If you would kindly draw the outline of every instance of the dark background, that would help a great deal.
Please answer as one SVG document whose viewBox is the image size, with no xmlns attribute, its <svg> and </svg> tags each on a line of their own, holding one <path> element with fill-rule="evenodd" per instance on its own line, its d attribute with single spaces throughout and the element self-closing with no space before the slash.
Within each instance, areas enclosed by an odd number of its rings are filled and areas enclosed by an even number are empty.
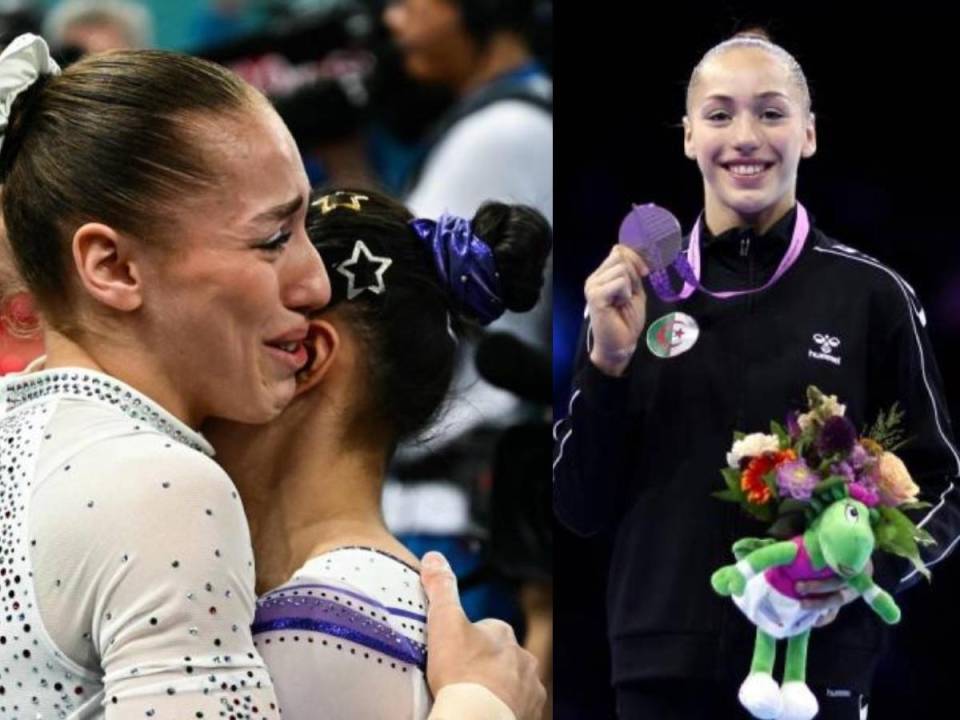
<svg viewBox="0 0 960 720">
<path fill-rule="evenodd" d="M 769 9 L 773 3 L 634 3 L 567 6 L 560 19 L 559 55 L 568 77 L 560 87 L 557 159 L 554 336 L 554 394 L 557 417 L 565 416 L 573 354 L 582 317 L 584 280 L 608 252 L 631 202 L 655 202 L 672 210 L 688 231 L 702 206 L 702 182 L 695 164 L 683 157 L 680 124 L 688 75 L 705 51 L 740 28 L 759 23 L 802 64 L 811 87 L 818 132 L 818 153 L 800 165 L 798 195 L 824 232 L 895 267 L 916 290 L 928 314 L 928 325 L 953 419 L 960 418 L 960 240 L 957 220 L 960 156 L 960 45 L 955 17 L 925 2 L 898 3 L 886 11 L 879 5 L 812 1 Z M 563 720 L 613 718 L 604 614 L 608 538 L 581 539 L 556 527 L 555 716 Z M 869 719 L 940 717 L 960 661 L 947 659 L 959 639 L 960 561 L 955 555 L 935 567 L 932 587 L 923 583 L 899 597 L 904 618 L 878 674 Z"/>
</svg>

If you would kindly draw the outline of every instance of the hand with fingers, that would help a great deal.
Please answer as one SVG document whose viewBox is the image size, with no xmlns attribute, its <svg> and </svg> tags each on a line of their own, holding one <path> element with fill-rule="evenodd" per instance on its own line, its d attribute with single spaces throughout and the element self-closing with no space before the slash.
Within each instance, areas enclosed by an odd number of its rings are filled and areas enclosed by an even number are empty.
<svg viewBox="0 0 960 720">
<path fill-rule="evenodd" d="M 628 247 L 619 244 L 614 246 L 605 260 L 588 278 L 585 284 L 585 294 L 593 341 L 590 358 L 594 365 L 604 373 L 613 376 L 622 376 L 634 352 L 646 321 L 646 297 L 641 279 L 649 274 L 649 270 L 640 255 Z"/>
<path fill-rule="evenodd" d="M 805 609 L 824 611 L 822 617 L 816 622 L 815 627 L 822 627 L 830 624 L 835 620 L 841 608 L 859 598 L 859 593 L 849 585 L 845 579 L 837 577 L 825 580 L 800 582 L 796 584 L 796 591 L 802 596 L 801 605 Z M 872 560 L 868 560 L 862 573 L 871 578 L 874 570 Z"/>
<path fill-rule="evenodd" d="M 429 601 L 427 617 L 428 684 L 435 697 L 445 688 L 462 683 L 472 683 L 484 686 L 509 708 L 517 720 L 540 720 L 546 699 L 546 691 L 538 676 L 536 658 L 518 644 L 511 625 L 499 620 L 488 619 L 473 623 L 468 620 L 460 604 L 456 578 L 448 563 L 439 553 L 431 552 L 424 556 L 420 577 Z M 466 710 L 455 718 L 475 717 Z M 488 715 L 474 715 L 478 718 Z"/>
</svg>

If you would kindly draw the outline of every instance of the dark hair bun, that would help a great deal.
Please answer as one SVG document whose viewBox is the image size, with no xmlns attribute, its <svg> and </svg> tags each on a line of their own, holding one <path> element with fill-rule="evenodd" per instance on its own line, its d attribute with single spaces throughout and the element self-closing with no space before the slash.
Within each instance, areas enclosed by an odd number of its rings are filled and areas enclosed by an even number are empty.
<svg viewBox="0 0 960 720">
<path fill-rule="evenodd" d="M 510 205 L 499 202 L 487 202 L 479 208 L 472 220 L 473 232 L 488 244 L 493 252 L 501 283 L 502 301 L 507 309 L 518 312 L 527 311 L 534 307 L 539 299 L 544 280 L 544 268 L 552 246 L 552 230 L 545 217 L 535 209 L 521 205 Z"/>
</svg>

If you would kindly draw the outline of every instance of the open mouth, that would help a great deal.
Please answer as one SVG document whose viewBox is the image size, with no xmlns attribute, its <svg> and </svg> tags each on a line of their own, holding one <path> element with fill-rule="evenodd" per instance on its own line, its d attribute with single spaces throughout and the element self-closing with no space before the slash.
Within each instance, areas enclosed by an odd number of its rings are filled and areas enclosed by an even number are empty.
<svg viewBox="0 0 960 720">
<path fill-rule="evenodd" d="M 297 341 L 271 342 L 264 343 L 270 350 L 272 355 L 287 365 L 295 372 L 299 371 L 308 363 L 309 357 L 307 347 L 302 339 Z"/>
<path fill-rule="evenodd" d="M 772 167 L 775 163 L 764 161 L 732 161 L 734 162 L 721 163 L 722 167 L 735 177 L 748 179 L 760 176 Z"/>
</svg>

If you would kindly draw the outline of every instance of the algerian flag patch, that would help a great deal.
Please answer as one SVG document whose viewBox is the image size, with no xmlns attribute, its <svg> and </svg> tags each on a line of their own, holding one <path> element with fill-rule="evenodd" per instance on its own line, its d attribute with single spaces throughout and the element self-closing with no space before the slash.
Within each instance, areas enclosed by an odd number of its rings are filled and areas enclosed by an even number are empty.
<svg viewBox="0 0 960 720">
<path fill-rule="evenodd" d="M 653 355 L 662 358 L 671 358 L 686 352 L 696 343 L 699 335 L 699 328 L 695 320 L 690 316 L 680 312 L 673 312 L 662 317 L 653 322 L 648 329 L 646 336 L 647 347 Z"/>
</svg>

